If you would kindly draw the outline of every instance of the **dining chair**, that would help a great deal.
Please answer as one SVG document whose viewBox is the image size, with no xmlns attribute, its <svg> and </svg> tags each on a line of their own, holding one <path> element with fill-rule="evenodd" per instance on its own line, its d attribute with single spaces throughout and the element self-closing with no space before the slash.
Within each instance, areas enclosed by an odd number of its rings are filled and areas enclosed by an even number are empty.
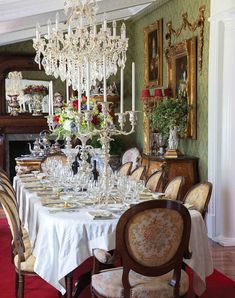
<svg viewBox="0 0 235 298">
<path fill-rule="evenodd" d="M 188 250 L 191 227 L 191 220 L 189 212 L 185 206 L 176 201 L 166 200 L 153 200 L 138 204 L 128 209 L 119 219 L 116 230 L 116 248 L 113 254 L 100 249 L 94 249 L 93 267 L 91 289 L 93 297 L 160 297 L 185 297 L 189 288 L 189 281 L 188 274 L 180 268 L 184 255 Z M 122 266 L 100 271 L 103 264 L 107 265 L 117 261 L 119 257 Z"/>
<path fill-rule="evenodd" d="M 124 164 L 128 162 L 132 162 L 132 166 L 131 171 L 134 171 L 138 165 L 139 159 L 140 161 L 141 155 L 139 150 L 136 146 L 125 151 L 122 156 L 121 161 L 122 159 L 122 164 Z"/>
<path fill-rule="evenodd" d="M 177 176 L 167 184 L 164 190 L 164 197 L 165 199 L 176 200 L 180 200 L 181 198 L 181 191 L 182 187 L 184 184 L 185 180 L 183 176 Z"/>
<path fill-rule="evenodd" d="M 147 180 L 145 185 L 147 189 L 148 189 L 152 192 L 158 192 L 160 191 L 160 187 L 163 181 L 164 172 L 162 171 L 158 171 L 154 172 L 152 175 L 151 174 Z"/>
<path fill-rule="evenodd" d="M 186 204 L 192 205 L 192 207 L 200 212 L 203 218 L 205 218 L 205 216 L 208 210 L 208 206 L 213 188 L 212 183 L 208 182 L 201 182 L 195 185 L 188 191 L 183 199 L 183 203 Z"/>
<path fill-rule="evenodd" d="M 38 276 L 34 271 L 34 267 L 36 259 L 32 253 L 32 248 L 29 237 L 28 233 L 22 226 L 18 211 L 18 209 L 15 205 L 10 196 L 4 191 L 0 189 L 0 202 L 2 206 L 6 216 L 10 229 L 12 237 L 12 250 L 14 255 L 13 259 L 15 267 L 16 276 L 15 283 L 15 297 L 18 297 L 18 293 L 20 298 L 24 298 L 24 286 L 25 276 Z M 67 297 L 72 297 L 72 286 L 70 292 L 68 292 Z M 58 292 L 58 297 L 61 297 L 59 290 Z"/>
<path fill-rule="evenodd" d="M 54 153 L 56 154 L 52 154 L 47 156 L 42 160 L 41 164 L 40 168 L 41 167 L 42 172 L 44 172 L 46 167 L 46 164 L 51 160 L 59 161 L 62 162 L 63 165 L 67 164 L 67 159 L 66 155 L 65 155 L 61 153 Z"/>
<path fill-rule="evenodd" d="M 119 174 L 123 176 L 127 176 L 131 174 L 130 173 L 132 166 L 133 163 L 131 162 L 127 162 L 121 166 L 118 171 Z"/>
<path fill-rule="evenodd" d="M 16 205 L 17 205 L 16 200 L 16 196 L 15 191 L 11 182 L 6 173 L 2 174 L 0 171 L 0 189 L 1 189 L 7 192 L 10 196 Z"/>
<path fill-rule="evenodd" d="M 146 167 L 144 166 L 140 166 L 138 167 L 130 174 L 130 178 L 133 180 L 137 181 L 144 180 L 146 171 Z"/>
</svg>

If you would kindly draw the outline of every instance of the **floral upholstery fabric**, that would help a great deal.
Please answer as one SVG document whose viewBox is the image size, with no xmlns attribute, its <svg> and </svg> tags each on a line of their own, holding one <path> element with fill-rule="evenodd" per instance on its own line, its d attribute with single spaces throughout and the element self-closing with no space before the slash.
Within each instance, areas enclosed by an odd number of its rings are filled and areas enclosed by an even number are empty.
<svg viewBox="0 0 235 298">
<path fill-rule="evenodd" d="M 153 192 L 154 192 L 158 191 L 157 187 L 160 179 L 162 175 L 162 173 L 163 172 L 159 171 L 155 173 L 151 176 L 149 178 L 146 184 L 146 187 Z"/>
<path fill-rule="evenodd" d="M 183 221 L 181 215 L 177 211 L 168 209 L 155 208 L 153 209 L 146 210 L 137 214 L 131 218 L 127 225 L 126 232 L 126 243 L 129 252 L 136 261 L 143 265 L 152 267 L 153 266 L 158 266 L 170 260 L 175 254 L 178 248 L 182 238 L 183 226 Z"/>
<path fill-rule="evenodd" d="M 175 200 L 177 199 L 181 183 L 182 183 L 181 177 L 177 178 L 179 179 L 175 179 L 171 182 L 170 182 L 165 190 L 165 195 L 164 195 L 166 199 Z"/>
<path fill-rule="evenodd" d="M 129 175 L 132 165 L 132 163 L 130 162 L 123 164 L 119 170 L 119 174 L 125 176 Z"/>
<path fill-rule="evenodd" d="M 200 212 L 202 212 L 204 208 L 205 203 L 208 196 L 208 194 L 210 190 L 209 185 L 205 184 L 200 184 L 199 186 L 190 191 L 185 199 L 185 203 L 192 205 L 193 205 L 194 208 Z"/>
<path fill-rule="evenodd" d="M 139 181 L 141 178 L 145 169 L 143 166 L 138 167 L 140 168 L 135 169 L 133 173 L 131 173 L 130 177 L 132 180 Z"/>
<path fill-rule="evenodd" d="M 172 277 L 172 272 L 156 277 L 149 277 L 141 275 L 133 271 L 130 271 L 129 276 L 129 280 L 131 287 L 131 298 L 168 298 L 173 297 L 173 287 L 169 284 Z M 106 297 L 113 298 L 123 297 L 124 291 L 122 284 L 122 268 L 115 268 L 115 269 L 104 271 L 98 274 L 92 275 L 92 287 L 100 294 Z M 187 293 L 189 285 L 188 275 L 185 271 L 181 270 L 180 292 L 180 296 L 181 296 Z"/>
</svg>

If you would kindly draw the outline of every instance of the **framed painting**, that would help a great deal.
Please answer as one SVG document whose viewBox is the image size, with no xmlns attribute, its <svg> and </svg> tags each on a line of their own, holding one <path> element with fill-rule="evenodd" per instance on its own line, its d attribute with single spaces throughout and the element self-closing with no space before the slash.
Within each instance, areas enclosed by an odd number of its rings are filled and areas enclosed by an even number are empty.
<svg viewBox="0 0 235 298">
<path fill-rule="evenodd" d="M 168 66 L 168 86 L 172 91 L 172 96 L 175 98 L 183 98 L 187 99 L 190 109 L 188 117 L 188 124 L 187 128 L 186 137 L 196 139 L 197 135 L 196 126 L 196 110 L 197 106 L 196 99 L 196 85 L 197 76 L 196 53 L 196 37 L 195 37 L 172 46 L 167 54 Z"/>
<path fill-rule="evenodd" d="M 159 20 L 144 29 L 144 56 L 145 61 L 144 70 L 144 83 L 146 88 L 153 87 L 162 86 L 162 75 L 163 53 L 163 39 L 162 26 L 163 20 Z"/>
</svg>

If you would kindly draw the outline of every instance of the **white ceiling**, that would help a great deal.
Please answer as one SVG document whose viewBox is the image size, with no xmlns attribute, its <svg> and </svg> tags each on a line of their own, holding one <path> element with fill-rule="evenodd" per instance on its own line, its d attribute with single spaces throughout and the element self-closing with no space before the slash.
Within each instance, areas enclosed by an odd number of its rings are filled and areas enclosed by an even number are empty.
<svg viewBox="0 0 235 298">
<path fill-rule="evenodd" d="M 62 23 L 65 19 L 63 12 L 63 6 L 64 0 L 0 0 L 0 45 L 3 45 L 31 39 L 35 36 L 35 29 L 36 23 L 40 23 L 42 29 L 42 33 L 46 32 L 46 25 L 49 18 L 53 21 L 58 10 L 60 16 L 60 20 Z M 110 21 L 114 19 L 118 20 L 123 19 L 125 20 L 135 15 L 145 8 L 153 2 L 160 1 L 158 0 L 97 0 L 98 4 L 97 22 L 101 22 L 103 18 L 103 13 L 106 12 L 106 18 Z"/>
</svg>

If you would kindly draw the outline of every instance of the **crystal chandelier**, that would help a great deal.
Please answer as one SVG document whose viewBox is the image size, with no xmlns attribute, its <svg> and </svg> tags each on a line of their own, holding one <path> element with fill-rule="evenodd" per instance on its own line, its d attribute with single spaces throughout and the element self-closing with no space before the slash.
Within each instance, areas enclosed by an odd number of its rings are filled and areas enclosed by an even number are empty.
<svg viewBox="0 0 235 298">
<path fill-rule="evenodd" d="M 126 53 L 128 46 L 128 40 L 126 37 L 126 28 L 124 22 L 121 27 L 121 34 L 117 36 L 116 21 L 113 21 L 112 28 L 108 27 L 105 18 L 102 25 L 97 28 L 96 21 L 97 4 L 95 0 L 64 0 L 64 12 L 67 17 L 66 30 L 60 28 L 58 12 L 54 26 L 48 20 L 48 31 L 45 36 L 41 36 L 39 24 L 36 28 L 36 38 L 33 39 L 33 45 L 36 51 L 35 61 L 39 64 L 39 68 L 43 66 L 47 75 L 52 75 L 56 78 L 60 77 L 62 81 L 67 80 L 67 84 L 72 86 L 73 90 L 78 90 L 78 95 L 81 95 L 84 91 L 89 92 L 91 87 L 95 85 L 97 79 L 100 81 L 107 78 L 116 73 L 119 67 L 124 68 L 126 60 Z"/>
</svg>

